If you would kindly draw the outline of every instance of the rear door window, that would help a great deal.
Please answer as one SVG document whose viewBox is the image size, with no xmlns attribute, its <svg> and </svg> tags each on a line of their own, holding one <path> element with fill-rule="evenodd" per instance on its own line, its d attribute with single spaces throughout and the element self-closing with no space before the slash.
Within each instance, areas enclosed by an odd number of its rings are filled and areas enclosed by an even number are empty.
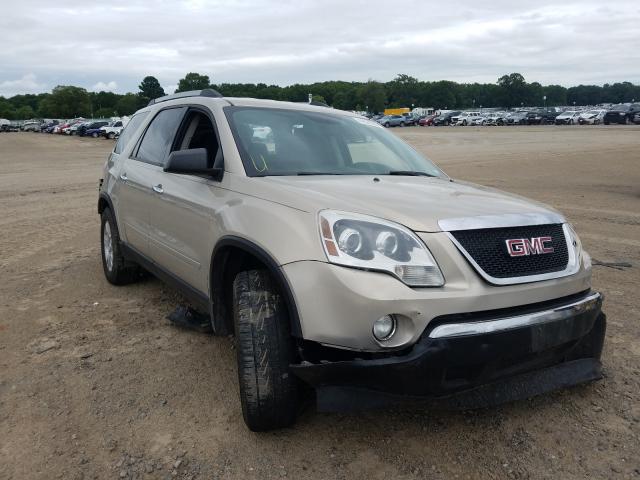
<svg viewBox="0 0 640 480">
<path fill-rule="evenodd" d="M 119 138 L 116 144 L 114 149 L 114 153 L 120 154 L 133 135 L 140 126 L 149 113 L 147 112 L 143 112 L 133 116 L 128 123 L 121 133 Z"/>
<path fill-rule="evenodd" d="M 135 157 L 138 160 L 148 163 L 161 166 L 164 165 L 185 112 L 186 107 L 181 107 L 177 108 L 172 108 L 160 111 L 154 118 L 145 132 Z"/>
</svg>

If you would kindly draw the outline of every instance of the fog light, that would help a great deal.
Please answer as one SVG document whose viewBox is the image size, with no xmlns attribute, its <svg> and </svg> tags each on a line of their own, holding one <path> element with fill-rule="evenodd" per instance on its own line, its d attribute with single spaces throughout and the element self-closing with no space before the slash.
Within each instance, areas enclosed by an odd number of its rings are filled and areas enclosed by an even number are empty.
<svg viewBox="0 0 640 480">
<path fill-rule="evenodd" d="M 380 341 L 388 340 L 395 332 L 396 328 L 396 321 L 393 315 L 386 315 L 374 321 L 373 328 L 373 334 L 376 339 Z"/>
</svg>

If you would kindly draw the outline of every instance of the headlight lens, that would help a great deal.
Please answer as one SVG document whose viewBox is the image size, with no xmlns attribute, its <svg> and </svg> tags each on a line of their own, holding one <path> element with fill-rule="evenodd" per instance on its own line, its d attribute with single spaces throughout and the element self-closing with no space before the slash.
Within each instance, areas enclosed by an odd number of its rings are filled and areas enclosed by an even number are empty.
<svg viewBox="0 0 640 480">
<path fill-rule="evenodd" d="M 374 217 L 359 214 L 325 210 L 319 216 L 321 240 L 329 262 L 336 264 L 389 273 L 411 287 L 436 287 L 444 285 L 444 278 L 434 258 L 424 244 L 413 232 L 398 224 Z"/>
</svg>

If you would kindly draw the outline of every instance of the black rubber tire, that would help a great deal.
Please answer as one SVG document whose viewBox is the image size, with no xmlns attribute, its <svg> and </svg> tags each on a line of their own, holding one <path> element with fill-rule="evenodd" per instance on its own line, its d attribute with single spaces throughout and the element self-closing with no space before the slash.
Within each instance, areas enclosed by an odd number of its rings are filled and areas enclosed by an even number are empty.
<svg viewBox="0 0 640 480">
<path fill-rule="evenodd" d="M 129 284 L 139 279 L 141 275 L 141 270 L 139 266 L 125 259 L 122 254 L 120 238 L 115 219 L 110 209 L 106 208 L 101 215 L 101 228 L 100 233 L 102 265 L 106 279 L 113 285 L 124 285 Z M 107 262 L 105 256 L 105 224 L 109 224 L 113 254 L 113 263 L 111 269 L 108 268 Z"/>
<path fill-rule="evenodd" d="M 115 138 L 115 133 L 113 132 L 109 132 L 106 137 L 111 140 Z"/>
<path fill-rule="evenodd" d="M 385 128 L 389 128 L 390 126 L 390 125 L 387 121 L 384 125 Z"/>
<path fill-rule="evenodd" d="M 294 346 L 289 327 L 289 320 L 286 306 L 269 273 L 263 270 L 251 270 L 241 272 L 236 276 L 233 285 L 233 310 L 235 330 L 240 396 L 244 420 L 248 428 L 253 431 L 264 431 L 291 426 L 296 420 L 298 400 L 297 381 L 289 371 L 289 366 L 294 358 Z"/>
<path fill-rule="evenodd" d="M 401 127 L 405 127 L 405 123 L 404 122 L 400 122 L 399 126 Z"/>
</svg>

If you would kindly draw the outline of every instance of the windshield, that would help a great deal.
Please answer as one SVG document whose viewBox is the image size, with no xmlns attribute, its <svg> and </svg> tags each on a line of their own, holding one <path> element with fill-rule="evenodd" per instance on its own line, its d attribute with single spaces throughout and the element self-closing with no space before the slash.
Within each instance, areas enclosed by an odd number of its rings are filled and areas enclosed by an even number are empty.
<svg viewBox="0 0 640 480">
<path fill-rule="evenodd" d="M 379 124 L 360 117 L 296 110 L 244 107 L 225 107 L 225 113 L 232 130 L 248 176 L 315 175 L 362 175 L 417 174 L 447 178 L 436 166 Z"/>
</svg>

